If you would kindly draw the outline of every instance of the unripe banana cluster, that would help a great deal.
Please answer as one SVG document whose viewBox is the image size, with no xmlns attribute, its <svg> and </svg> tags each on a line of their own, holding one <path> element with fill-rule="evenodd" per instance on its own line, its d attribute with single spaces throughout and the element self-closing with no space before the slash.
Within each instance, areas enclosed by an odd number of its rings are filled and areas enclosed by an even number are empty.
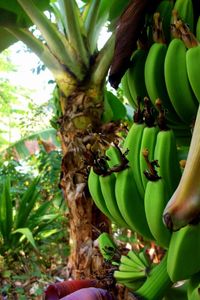
<svg viewBox="0 0 200 300">
<path fill-rule="evenodd" d="M 175 232 L 170 231 L 163 222 L 163 213 L 169 200 L 175 192 L 181 180 L 183 171 L 180 166 L 177 148 L 179 137 L 189 132 L 189 141 L 185 142 L 189 146 L 192 135 L 190 129 L 196 118 L 200 100 L 200 46 L 198 42 L 200 35 L 200 17 L 195 24 L 192 0 L 162 0 L 155 13 L 147 18 L 154 26 L 147 26 L 147 40 L 148 48 L 143 47 L 140 40 L 138 44 L 138 49 L 133 53 L 130 66 L 122 79 L 122 88 L 127 99 L 135 110 L 134 120 L 123 143 L 111 145 L 103 157 L 98 157 L 90 171 L 88 180 L 89 190 L 96 205 L 109 219 L 120 227 L 127 228 L 143 236 L 146 240 L 153 241 L 165 249 L 166 254 L 158 272 L 157 281 L 167 288 L 171 284 L 180 280 L 191 279 L 188 288 L 188 300 L 200 299 L 200 226 L 199 219 Z M 122 256 L 120 261 L 118 270 L 114 272 L 114 276 L 118 282 L 123 284 L 132 290 L 137 291 L 138 295 L 148 300 L 163 299 L 160 295 L 155 296 L 154 281 L 148 281 L 148 266 L 143 262 L 143 266 L 138 263 L 139 255 L 132 260 L 130 253 L 126 256 Z M 194 136 L 198 135 L 196 128 Z M 187 205 L 181 209 L 188 209 Z"/>
<path fill-rule="evenodd" d="M 198 39 L 200 35 L 200 19 L 195 24 L 192 0 L 178 0 L 174 1 L 164 0 L 160 2 L 155 13 L 151 16 L 146 17 L 148 21 L 146 25 L 145 37 L 138 41 L 138 47 L 132 55 L 130 66 L 122 79 L 121 86 L 128 101 L 135 109 L 137 106 L 137 97 L 141 95 L 142 99 L 146 96 L 155 104 L 157 98 L 161 99 L 166 110 L 166 116 L 172 129 L 178 126 L 190 126 L 195 119 L 200 100 L 200 79 L 199 75 L 200 55 L 200 47 Z"/>
</svg>

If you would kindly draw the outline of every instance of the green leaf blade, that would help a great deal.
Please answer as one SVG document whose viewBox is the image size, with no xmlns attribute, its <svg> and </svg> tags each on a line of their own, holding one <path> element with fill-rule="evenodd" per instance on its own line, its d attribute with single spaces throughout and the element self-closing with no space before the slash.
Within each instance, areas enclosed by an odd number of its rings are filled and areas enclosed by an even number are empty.
<svg viewBox="0 0 200 300">
<path fill-rule="evenodd" d="M 6 177 L 3 187 L 2 196 L 1 194 L 0 201 L 0 230 L 2 235 L 5 242 L 9 244 L 10 236 L 13 225 L 13 218 L 12 201 L 10 195 L 10 181 L 9 177 Z"/>
</svg>

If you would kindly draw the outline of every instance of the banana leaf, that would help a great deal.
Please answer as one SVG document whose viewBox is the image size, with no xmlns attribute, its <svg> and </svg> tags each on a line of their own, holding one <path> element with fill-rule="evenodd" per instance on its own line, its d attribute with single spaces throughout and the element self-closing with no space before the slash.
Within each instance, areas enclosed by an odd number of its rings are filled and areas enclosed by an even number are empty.
<svg viewBox="0 0 200 300">
<path fill-rule="evenodd" d="M 56 148 L 60 148 L 60 144 L 57 137 L 57 131 L 53 128 L 49 128 L 44 130 L 36 132 L 30 135 L 25 137 L 18 141 L 14 143 L 5 149 L 0 153 L 2 156 L 6 154 L 7 153 L 12 153 L 20 159 L 24 159 L 29 156 L 30 156 L 30 150 L 28 147 L 28 142 L 31 141 L 36 141 L 41 140 L 49 142 L 55 146 Z"/>
<path fill-rule="evenodd" d="M 9 177 L 6 177 L 3 185 L 3 189 L 2 193 L 0 197 L 0 232 L 2 235 L 4 242 L 9 245 L 11 232 L 13 224 L 13 218 L 12 201 L 10 195 L 10 181 Z"/>
<path fill-rule="evenodd" d="M 1 52 L 16 42 L 17 42 L 17 39 L 3 28 L 3 27 L 7 25 L 17 27 L 26 27 L 26 28 L 32 25 L 31 21 L 27 15 L 18 3 L 17 0 L 11 0 L 7 1 L 3 0 L 0 0 L 0 16 L 1 14 L 0 23 L 0 52 Z M 48 10 L 46 9 L 50 8 L 49 4 L 50 0 L 35 0 L 34 2 L 41 11 Z"/>
<path fill-rule="evenodd" d="M 29 228 L 20 228 L 14 231 L 13 232 L 12 234 L 20 233 L 21 235 L 22 240 L 24 238 L 26 238 L 31 245 L 36 249 L 34 250 L 38 250 L 34 239 L 32 233 Z"/>
</svg>

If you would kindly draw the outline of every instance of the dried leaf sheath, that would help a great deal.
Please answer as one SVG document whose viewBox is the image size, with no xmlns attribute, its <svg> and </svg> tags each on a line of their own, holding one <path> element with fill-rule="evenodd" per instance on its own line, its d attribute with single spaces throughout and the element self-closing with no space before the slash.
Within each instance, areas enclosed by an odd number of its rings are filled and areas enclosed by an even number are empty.
<svg viewBox="0 0 200 300">
<path fill-rule="evenodd" d="M 116 32 L 116 39 L 114 55 L 113 60 L 111 66 L 109 77 L 109 81 L 112 87 L 117 88 L 121 80 L 129 65 L 131 55 L 136 46 L 137 41 L 143 28 L 145 21 L 145 15 L 148 11 L 152 10 L 159 1 L 160 0 L 132 0 L 122 15 L 119 21 Z"/>
</svg>

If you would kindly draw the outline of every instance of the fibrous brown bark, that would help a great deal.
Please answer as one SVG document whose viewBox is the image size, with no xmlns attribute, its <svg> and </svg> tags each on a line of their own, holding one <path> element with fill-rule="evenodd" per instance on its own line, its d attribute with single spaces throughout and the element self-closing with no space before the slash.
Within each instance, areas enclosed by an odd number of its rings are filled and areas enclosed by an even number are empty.
<svg viewBox="0 0 200 300">
<path fill-rule="evenodd" d="M 67 98 L 62 95 L 60 97 L 63 110 L 63 115 L 60 119 L 60 133 L 62 144 L 63 156 L 61 174 L 61 182 L 60 184 L 66 198 L 69 211 L 69 227 L 71 253 L 69 258 L 68 267 L 70 277 L 76 279 L 90 278 L 94 276 L 98 276 L 98 272 L 102 272 L 102 267 L 103 261 L 101 256 L 94 246 L 94 241 L 102 231 L 110 232 L 110 222 L 95 206 L 88 193 L 87 185 L 88 167 L 92 164 L 94 156 L 102 150 L 112 137 L 114 133 L 107 132 L 104 136 L 104 130 L 106 130 L 106 126 L 102 126 L 101 121 L 101 116 L 103 109 L 103 93 L 101 88 L 96 87 L 94 88 L 91 87 L 87 88 L 85 84 L 83 88 L 77 87 L 71 95 Z"/>
</svg>

